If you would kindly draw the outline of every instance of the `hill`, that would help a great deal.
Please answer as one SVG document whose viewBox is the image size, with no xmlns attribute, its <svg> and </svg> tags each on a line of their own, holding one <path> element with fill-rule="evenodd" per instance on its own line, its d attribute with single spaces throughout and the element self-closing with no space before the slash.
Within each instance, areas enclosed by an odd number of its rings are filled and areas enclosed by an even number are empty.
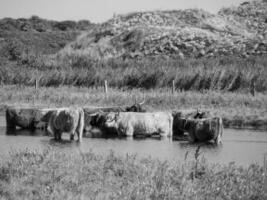
<svg viewBox="0 0 267 200">
<path fill-rule="evenodd" d="M 96 25 L 86 20 L 82 20 L 77 22 L 73 21 L 64 21 L 60 22 L 56 21 L 42 19 L 37 16 L 33 16 L 28 19 L 22 18 L 18 19 L 6 18 L 0 20 L 0 62 L 7 61 L 16 61 L 20 60 L 23 56 L 31 54 L 40 55 L 53 54 L 57 52 L 61 49 L 67 44 L 75 40 L 78 35 L 83 31 L 90 29 Z"/>
<path fill-rule="evenodd" d="M 68 54 L 85 55 L 95 59 L 112 58 L 131 58 L 163 55 L 163 56 L 184 58 L 189 57 L 197 58 L 202 57 L 210 57 L 234 55 L 244 57 L 248 57 L 252 55 L 263 55 L 267 53 L 267 2 L 263 0 L 261 1 L 244 2 L 239 7 L 225 8 L 221 9 L 217 14 L 212 14 L 200 9 L 193 9 L 164 11 L 137 12 L 124 15 L 119 15 L 114 17 L 93 30 L 87 32 L 84 36 L 79 38 L 62 50 L 63 55 Z"/>
</svg>

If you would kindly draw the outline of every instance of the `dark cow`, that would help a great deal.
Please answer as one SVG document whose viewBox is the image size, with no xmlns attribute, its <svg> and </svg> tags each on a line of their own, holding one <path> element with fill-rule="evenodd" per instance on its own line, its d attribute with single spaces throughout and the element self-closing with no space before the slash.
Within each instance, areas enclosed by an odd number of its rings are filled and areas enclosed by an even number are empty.
<svg viewBox="0 0 267 200">
<path fill-rule="evenodd" d="M 216 144 L 221 143 L 221 139 L 223 132 L 223 125 L 222 118 L 218 117 L 212 117 L 214 118 L 196 119 L 182 119 L 181 122 L 182 129 L 187 132 L 188 132 L 189 140 L 192 142 L 204 142 L 208 141 L 213 140 Z"/>
<path fill-rule="evenodd" d="M 6 123 L 7 129 L 16 129 L 16 127 L 18 127 L 24 129 L 46 129 L 48 122 L 52 112 L 58 109 L 56 108 L 50 108 L 44 109 L 46 108 L 40 108 L 30 107 L 26 108 L 12 107 L 8 107 L 6 110 Z"/>
<path fill-rule="evenodd" d="M 56 141 L 57 140 L 61 140 L 61 136 L 63 132 L 69 133 L 70 135 L 70 140 L 74 140 L 74 136 L 75 132 L 77 133 L 78 137 L 78 141 L 82 142 L 82 136 L 84 128 L 84 112 L 82 108 L 67 108 L 65 109 L 57 110 L 53 112 L 49 120 L 48 126 L 48 130 L 54 135 Z"/>
<path fill-rule="evenodd" d="M 146 112 L 146 110 L 141 106 L 143 105 L 145 101 L 138 103 L 136 103 L 133 105 L 125 108 L 125 111 L 128 112 Z"/>
<path fill-rule="evenodd" d="M 210 115 L 209 113 L 205 111 L 201 111 L 198 109 L 196 110 L 185 110 L 175 111 L 172 113 L 173 117 L 173 132 L 174 136 L 182 136 L 184 135 L 183 124 L 183 120 L 190 119 L 202 119 L 210 117 Z"/>
</svg>

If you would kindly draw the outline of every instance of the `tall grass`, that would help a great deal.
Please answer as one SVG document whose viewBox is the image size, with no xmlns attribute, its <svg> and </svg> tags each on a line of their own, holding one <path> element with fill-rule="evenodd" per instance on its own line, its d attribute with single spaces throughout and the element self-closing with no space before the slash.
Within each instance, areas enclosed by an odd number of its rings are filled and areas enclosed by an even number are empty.
<svg viewBox="0 0 267 200">
<path fill-rule="evenodd" d="M 54 147 L 40 152 L 26 150 L 19 152 L 12 152 L 0 165 L 0 198 L 3 199 L 187 199 L 252 199 L 267 199 L 266 176 L 266 170 L 263 166 L 256 164 L 252 164 L 246 167 L 239 167 L 232 163 L 225 165 L 214 164 L 208 163 L 205 159 L 192 161 L 186 161 L 183 163 L 173 163 L 166 161 L 161 161 L 149 158 L 142 158 L 132 155 L 118 156 L 112 152 L 106 156 L 98 155 L 92 152 L 86 153 L 64 152 L 61 148 Z"/>
<path fill-rule="evenodd" d="M 35 76 L 40 80 L 40 86 L 55 86 L 68 85 L 75 86 L 98 87 L 107 79 L 110 86 L 120 88 L 135 88 L 154 89 L 171 87 L 174 80 L 176 90 L 186 90 L 201 91 L 205 90 L 224 91 L 231 91 L 229 92 L 242 91 L 249 92 L 254 81 L 256 91 L 266 93 L 267 89 L 267 59 L 263 57 L 256 57 L 247 59 L 235 58 L 223 58 L 178 60 L 180 59 L 149 58 L 138 60 L 130 60 L 114 59 L 103 61 L 93 61 L 85 56 L 72 54 L 62 56 L 50 57 L 45 57 L 27 60 L 26 65 L 10 66 L 2 66 L 0 69 L 0 80 L 5 84 L 18 84 L 32 86 L 35 84 Z"/>
</svg>

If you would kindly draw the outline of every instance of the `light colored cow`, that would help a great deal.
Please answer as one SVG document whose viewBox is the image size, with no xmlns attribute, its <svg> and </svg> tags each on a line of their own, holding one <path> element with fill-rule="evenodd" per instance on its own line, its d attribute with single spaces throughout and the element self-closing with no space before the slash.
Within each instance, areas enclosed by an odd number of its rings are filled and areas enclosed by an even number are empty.
<svg viewBox="0 0 267 200">
<path fill-rule="evenodd" d="M 137 103 L 136 102 L 131 106 L 119 106 L 101 107 L 92 107 L 84 108 L 85 118 L 85 123 L 84 127 L 85 131 L 89 131 L 93 128 L 91 127 L 99 128 L 103 128 L 102 126 L 104 121 L 102 120 L 104 119 L 106 114 L 110 112 L 146 112 L 142 105 L 146 102 L 144 100 L 143 102 Z"/>
<path fill-rule="evenodd" d="M 223 132 L 223 125 L 222 118 L 220 117 L 212 117 L 214 118 L 194 119 L 183 119 L 182 121 L 184 131 L 188 132 L 190 142 L 198 142 L 196 141 L 203 142 L 212 140 L 217 144 L 221 143 L 221 139 Z"/>
<path fill-rule="evenodd" d="M 112 112 L 106 115 L 104 126 L 108 128 L 115 128 L 115 129 L 120 136 L 133 136 L 142 135 L 147 136 L 158 135 L 164 137 L 169 136 L 167 137 L 172 137 L 172 132 L 173 118 L 171 113 L 163 112 L 147 113 L 125 112 L 120 112 L 116 113 Z"/>
<path fill-rule="evenodd" d="M 48 131 L 50 131 L 54 136 L 56 141 L 57 140 L 61 140 L 61 136 L 63 132 L 71 134 L 70 135 L 70 140 L 74 140 L 74 135 L 76 131 L 78 136 L 78 141 L 82 142 L 82 137 L 84 126 L 84 113 L 83 109 L 79 108 L 66 108 L 64 109 L 60 109 L 53 112 L 49 120 L 48 127 Z"/>
</svg>

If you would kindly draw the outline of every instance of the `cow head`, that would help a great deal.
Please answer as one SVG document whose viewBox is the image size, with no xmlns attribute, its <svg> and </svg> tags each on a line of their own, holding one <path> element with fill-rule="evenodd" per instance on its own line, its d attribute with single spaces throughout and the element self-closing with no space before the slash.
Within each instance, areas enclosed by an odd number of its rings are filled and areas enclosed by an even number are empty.
<svg viewBox="0 0 267 200">
<path fill-rule="evenodd" d="M 105 124 L 104 122 L 105 127 L 110 128 L 117 128 L 118 124 L 118 121 L 120 114 L 118 111 L 117 113 L 111 112 L 112 113 L 108 113 L 105 117 Z"/>
<path fill-rule="evenodd" d="M 135 103 L 134 105 L 128 107 L 127 106 L 125 110 L 128 112 L 146 112 L 146 110 L 142 108 L 142 106 L 145 102 L 145 99 L 144 101 L 139 103 Z"/>
<path fill-rule="evenodd" d="M 202 111 L 198 108 L 197 107 L 197 112 L 193 117 L 193 119 L 200 119 L 207 118 L 209 116 L 207 112 L 203 111 Z"/>
<path fill-rule="evenodd" d="M 90 124 L 93 126 L 100 128 L 104 125 L 106 116 L 108 114 L 101 112 L 91 115 L 91 119 Z"/>
</svg>

